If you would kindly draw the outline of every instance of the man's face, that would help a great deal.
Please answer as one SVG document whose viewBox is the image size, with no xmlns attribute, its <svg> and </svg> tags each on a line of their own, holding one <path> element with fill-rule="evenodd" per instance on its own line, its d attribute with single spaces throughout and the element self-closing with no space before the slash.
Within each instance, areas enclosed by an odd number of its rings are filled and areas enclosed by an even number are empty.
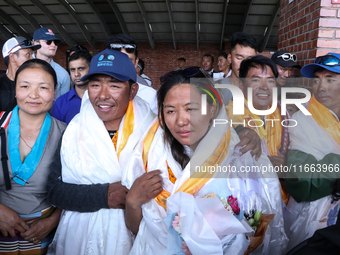
<svg viewBox="0 0 340 255">
<path fill-rule="evenodd" d="M 140 77 L 141 73 L 141 68 L 137 65 L 136 71 L 137 75 L 139 75 Z"/>
<path fill-rule="evenodd" d="M 219 56 L 218 59 L 218 69 L 220 72 L 224 72 L 229 71 L 230 64 L 228 60 L 222 56 Z"/>
<path fill-rule="evenodd" d="M 45 57 L 49 58 L 53 58 L 55 55 L 58 48 L 55 44 L 53 40 L 49 46 L 46 42 L 46 40 L 40 40 L 35 42 L 33 43 L 36 44 L 40 44 L 41 46 L 41 48 L 37 50 L 37 54 L 39 54 Z"/>
<path fill-rule="evenodd" d="M 207 56 L 205 56 L 204 58 L 203 56 L 202 63 L 202 69 L 207 73 L 211 71 L 212 69 L 212 61 L 211 57 Z"/>
<path fill-rule="evenodd" d="M 124 47 L 123 49 L 122 47 L 121 52 L 127 54 L 130 59 L 134 65 L 137 70 L 137 66 L 138 64 L 139 58 L 136 58 L 136 57 L 135 53 L 127 53 Z"/>
<path fill-rule="evenodd" d="M 16 68 L 18 69 L 24 62 L 33 58 L 32 55 L 33 52 L 31 48 L 27 48 L 25 49 L 21 49 L 15 53 L 11 53 L 13 54 L 11 55 Z"/>
<path fill-rule="evenodd" d="M 70 61 L 69 63 L 69 67 L 71 79 L 73 83 L 77 86 L 80 86 L 84 84 L 85 83 L 81 81 L 81 78 L 88 73 L 89 69 L 89 65 L 85 59 L 83 58 L 78 58 L 78 59 Z"/>
<path fill-rule="evenodd" d="M 275 78 L 274 74 L 269 66 L 264 66 L 266 67 L 263 71 L 260 66 L 256 67 L 250 69 L 243 85 L 243 92 L 246 99 L 248 98 L 247 88 L 249 87 L 252 88 L 252 93 L 253 105 L 255 109 L 260 110 L 266 110 L 272 103 L 272 90 L 276 85 Z"/>
<path fill-rule="evenodd" d="M 185 62 L 183 60 L 179 60 L 178 62 L 179 66 L 179 68 L 184 69 L 185 66 Z"/>
<path fill-rule="evenodd" d="M 287 82 L 287 81 L 292 75 L 293 71 L 293 67 L 284 67 L 277 64 L 276 64 L 278 72 L 278 78 L 276 79 L 277 83 L 281 86 L 284 86 Z"/>
<path fill-rule="evenodd" d="M 312 92 L 318 102 L 319 102 L 326 107 L 334 112 L 338 116 L 340 116 L 340 74 L 335 73 L 327 70 L 322 70 L 324 71 L 314 73 Z"/>
<path fill-rule="evenodd" d="M 252 57 L 256 55 L 256 50 L 248 46 L 244 46 L 237 44 L 233 50 L 232 50 L 230 55 L 228 55 L 229 61 L 231 63 L 232 69 L 232 78 L 238 78 L 239 76 L 239 70 L 242 60 Z"/>
<path fill-rule="evenodd" d="M 118 130 L 120 122 L 126 112 L 130 100 L 132 100 L 135 96 L 138 89 L 138 83 L 133 84 L 130 89 L 129 81 L 120 81 L 108 75 L 102 74 L 98 74 L 91 77 L 88 87 L 88 92 L 90 101 L 96 112 L 98 116 L 104 123 L 105 127 L 109 130 Z"/>
</svg>

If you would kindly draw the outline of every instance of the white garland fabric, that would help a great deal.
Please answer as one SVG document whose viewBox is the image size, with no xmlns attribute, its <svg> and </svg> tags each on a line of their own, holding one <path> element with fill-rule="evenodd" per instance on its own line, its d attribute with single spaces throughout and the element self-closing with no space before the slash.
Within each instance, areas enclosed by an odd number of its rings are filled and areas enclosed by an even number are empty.
<svg viewBox="0 0 340 255">
<path fill-rule="evenodd" d="M 141 99 L 137 97 L 133 100 L 134 118 L 134 129 L 121 153 L 118 161 L 116 150 L 105 127 L 103 122 L 97 115 L 89 100 L 87 92 L 86 92 L 83 99 L 80 113 L 71 121 L 64 134 L 61 148 L 62 174 L 63 181 L 68 183 L 81 184 L 112 183 L 120 181 L 123 173 L 124 167 L 128 162 L 135 146 L 140 139 L 144 131 L 152 121 L 155 116 L 145 102 Z M 111 255 L 113 254 L 120 255 L 128 254 L 133 242 L 130 231 L 126 227 L 124 219 L 124 210 L 120 209 L 102 209 L 98 211 L 90 213 L 84 213 L 69 211 L 63 211 L 57 231 L 49 250 L 50 254 L 81 254 L 88 255 L 92 254 Z M 119 126 L 118 135 L 117 147 L 118 149 L 122 137 L 125 115 Z"/>
<path fill-rule="evenodd" d="M 173 158 L 169 147 L 164 144 L 163 132 L 161 128 L 157 130 L 148 155 L 148 167 L 149 171 L 158 169 L 162 171 L 163 188 L 172 195 L 168 198 L 167 212 L 153 199 L 142 206 L 143 218 L 139 227 L 139 231 L 130 254 L 146 254 L 151 255 L 168 254 L 167 246 L 168 242 L 167 237 L 168 226 L 163 220 L 168 214 L 176 212 L 180 209 L 183 213 L 183 221 L 186 217 L 187 222 L 183 222 L 183 237 L 189 248 L 193 254 L 243 254 L 249 244 L 244 235 L 248 230 L 233 216 L 228 218 L 227 224 L 221 224 L 220 229 L 213 228 L 214 223 L 207 216 L 207 212 L 202 207 L 202 199 L 182 192 L 175 193 L 191 175 L 190 165 L 200 166 L 211 155 L 220 143 L 221 139 L 228 129 L 228 125 L 219 125 L 209 130 L 198 146 L 189 163 L 183 171 L 180 166 Z M 253 254 L 280 254 L 286 247 L 287 239 L 284 232 L 280 186 L 276 173 L 265 175 L 270 178 L 259 178 L 256 183 L 246 182 L 242 187 L 244 193 L 252 192 L 260 194 L 262 213 L 277 214 L 269 225 L 262 245 Z M 121 182 L 130 189 L 134 180 L 145 173 L 142 158 L 143 145 L 142 141 L 137 145 L 128 168 L 125 172 Z M 210 193 L 215 181 L 218 188 L 222 183 L 228 190 L 228 183 L 232 187 L 241 180 L 236 178 L 228 181 L 228 178 L 212 178 L 200 191 L 197 196 Z M 232 128 L 231 133 L 231 139 L 228 150 L 228 154 L 221 165 L 229 165 L 233 156 L 234 147 L 240 141 L 236 133 Z M 256 165 L 265 164 L 271 164 L 267 156 L 262 155 L 258 162 L 254 160 L 248 151 L 246 158 Z M 177 179 L 174 185 L 170 180 L 168 171 L 167 162 Z M 221 202 L 216 199 L 211 199 L 211 205 L 223 207 Z M 227 119 L 225 111 L 221 111 L 217 118 Z M 200 227 L 192 231 L 192 227 L 200 223 Z M 203 199 L 205 205 L 210 199 Z M 189 218 L 184 215 L 191 215 Z M 235 231 L 233 235 L 229 234 Z M 148 129 L 144 136 L 148 133 Z"/>
</svg>

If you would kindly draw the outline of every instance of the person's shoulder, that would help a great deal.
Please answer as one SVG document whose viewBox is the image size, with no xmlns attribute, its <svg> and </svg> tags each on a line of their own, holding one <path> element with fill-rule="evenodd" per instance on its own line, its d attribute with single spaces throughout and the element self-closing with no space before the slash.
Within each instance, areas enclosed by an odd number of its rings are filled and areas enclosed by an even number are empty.
<svg viewBox="0 0 340 255">
<path fill-rule="evenodd" d="M 68 95 L 70 94 L 71 90 L 69 91 L 64 94 L 60 96 L 56 99 L 55 104 L 59 104 L 65 101 L 67 101 Z"/>
<path fill-rule="evenodd" d="M 139 90 L 138 91 L 148 92 L 148 93 L 152 92 L 150 93 L 157 93 L 157 91 L 153 88 L 149 86 L 141 84 L 138 83 L 139 87 Z"/>
<path fill-rule="evenodd" d="M 56 70 L 55 71 L 60 73 L 60 74 L 69 76 L 68 72 L 59 64 L 57 63 L 53 60 L 52 64 L 53 63 L 52 67 Z"/>
<path fill-rule="evenodd" d="M 13 81 L 10 79 L 9 79 L 7 75 L 3 75 L 5 76 L 0 77 L 0 82 L 3 83 L 8 83 L 15 84 L 15 81 Z"/>
<path fill-rule="evenodd" d="M 0 86 L 1 88 L 2 84 L 4 84 L 6 81 L 5 77 L 7 76 L 5 75 L 1 77 L 0 78 Z"/>
<path fill-rule="evenodd" d="M 62 133 L 66 128 L 67 127 L 66 123 L 63 122 L 57 119 L 52 116 L 51 115 L 51 120 L 53 124 L 52 125 L 58 130 Z"/>
</svg>

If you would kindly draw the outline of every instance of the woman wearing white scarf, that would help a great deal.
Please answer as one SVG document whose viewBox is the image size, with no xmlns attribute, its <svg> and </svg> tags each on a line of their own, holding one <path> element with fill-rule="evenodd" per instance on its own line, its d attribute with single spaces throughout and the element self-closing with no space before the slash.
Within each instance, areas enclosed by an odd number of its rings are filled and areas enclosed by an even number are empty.
<svg viewBox="0 0 340 255">
<path fill-rule="evenodd" d="M 127 112 L 120 123 L 116 148 L 110 138 L 102 120 L 97 115 L 88 97 L 87 91 L 82 100 L 82 105 L 80 113 L 72 120 L 64 134 L 61 151 L 62 165 L 62 178 L 64 182 L 79 184 L 112 183 L 120 181 L 123 171 L 123 167 L 129 160 L 133 149 L 141 137 L 144 131 L 150 124 L 154 116 L 148 106 L 142 99 L 135 97 L 130 103 Z M 56 235 L 50 247 L 49 254 L 127 254 L 132 246 L 132 237 L 124 222 L 124 211 L 121 209 L 103 209 L 92 213 L 83 213 L 72 211 L 63 211 Z M 126 126 L 124 125 L 127 120 L 127 115 L 130 107 L 133 117 L 132 123 L 127 123 L 129 127 L 133 127 L 133 131 L 130 135 L 124 147 L 118 156 Z"/>
<path fill-rule="evenodd" d="M 190 104 L 192 115 L 189 139 L 179 139 L 182 145 L 190 145 L 196 147 L 194 152 L 187 146 L 185 146 L 186 154 L 191 156 L 191 161 L 183 167 L 174 158 L 169 144 L 164 141 L 163 129 L 154 124 L 148 130 L 136 148 L 130 165 L 122 179 L 122 183 L 130 188 L 135 180 L 145 173 L 145 165 L 148 170 L 160 169 L 161 171 L 151 171 L 146 175 L 153 184 L 144 187 L 154 187 L 149 197 L 151 198 L 159 193 L 159 188 L 164 189 L 160 195 L 141 206 L 142 210 L 142 218 L 138 227 L 139 220 L 130 220 L 129 213 L 139 205 L 133 204 L 136 200 L 130 199 L 137 194 L 133 191 L 127 195 L 127 214 L 126 221 L 134 233 L 138 232 L 134 245 L 130 254 L 167 254 L 171 245 L 168 239 L 168 225 L 162 220 L 169 214 L 181 210 L 182 236 L 192 254 L 243 254 L 248 247 L 249 243 L 246 239 L 244 233 L 249 232 L 249 228 L 235 217 L 227 212 L 220 201 L 216 199 L 208 205 L 218 206 L 213 210 L 215 217 L 223 213 L 222 221 L 215 221 L 215 227 L 213 222 L 207 218 L 207 214 L 201 205 L 209 200 L 204 199 L 199 202 L 194 196 L 184 192 L 176 193 L 189 178 L 195 170 L 193 166 L 201 166 L 221 146 L 221 142 L 229 133 L 227 153 L 220 162 L 220 166 L 229 166 L 233 157 L 233 151 L 235 146 L 239 141 L 238 137 L 234 130 L 230 130 L 229 125 L 218 125 L 210 127 L 208 118 L 227 119 L 226 113 L 223 107 L 216 118 L 214 113 L 217 109 L 213 110 L 210 103 L 207 109 L 208 117 L 199 125 L 193 125 L 195 111 L 200 112 L 200 100 L 195 100 L 195 92 L 200 90 L 191 85 L 194 89 L 190 94 L 191 98 L 184 97 Z M 269 226 L 262 245 L 255 251 L 261 254 L 277 254 L 284 249 L 286 241 L 283 226 L 279 184 L 274 173 L 270 179 L 262 179 L 257 186 L 253 181 L 252 188 L 248 188 L 248 193 L 261 193 L 262 212 L 268 214 L 272 213 L 277 214 Z M 232 189 L 239 180 L 235 179 L 228 180 L 221 179 L 212 179 L 205 185 L 201 185 L 195 193 L 195 197 L 205 195 L 212 191 L 219 192 L 217 187 L 221 187 L 221 183 L 230 185 L 229 196 Z M 173 86 L 179 88 L 180 92 L 177 97 L 187 94 L 189 85 L 187 80 L 183 79 Z M 271 164 L 266 156 L 261 156 L 260 161 L 255 163 L 248 152 L 242 159 L 258 164 Z M 162 205 L 163 192 L 171 196 L 167 200 L 167 213 Z M 154 131 L 155 133 L 148 151 L 146 153 L 146 144 L 150 142 L 149 137 Z M 178 112 L 181 110 L 170 105 L 168 111 Z M 154 179 L 159 172 L 162 178 L 162 183 Z M 159 103 L 159 110 L 163 110 L 163 104 L 168 105 L 166 101 Z M 195 226 L 201 229 L 191 233 Z M 167 117 L 162 116 L 167 126 Z M 209 89 L 203 85 L 201 89 Z M 136 222 L 137 228 L 133 226 Z"/>
</svg>

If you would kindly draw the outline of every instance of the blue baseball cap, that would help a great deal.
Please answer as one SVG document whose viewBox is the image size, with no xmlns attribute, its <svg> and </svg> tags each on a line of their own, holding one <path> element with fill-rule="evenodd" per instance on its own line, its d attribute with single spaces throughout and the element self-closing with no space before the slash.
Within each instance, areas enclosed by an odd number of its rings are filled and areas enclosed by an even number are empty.
<svg viewBox="0 0 340 255">
<path fill-rule="evenodd" d="M 321 67 L 332 72 L 340 74 L 340 54 L 330 52 L 326 55 L 318 57 L 313 63 L 305 65 L 301 70 L 301 74 L 306 77 L 309 78 L 313 78 L 315 70 Z"/>
<path fill-rule="evenodd" d="M 131 80 L 136 82 L 137 76 L 135 67 L 130 59 L 127 54 L 114 50 L 110 49 L 106 49 L 99 53 L 92 58 L 90 65 L 88 74 L 82 77 L 80 81 L 85 81 L 89 79 L 90 76 L 97 74 L 105 74 L 115 78 L 121 81 L 127 81 Z"/>
<path fill-rule="evenodd" d="M 34 32 L 33 39 L 34 41 L 41 40 L 45 40 L 47 41 L 52 40 L 57 41 L 61 41 L 61 40 L 57 38 L 51 29 L 45 28 L 43 27 L 38 29 Z"/>
</svg>

